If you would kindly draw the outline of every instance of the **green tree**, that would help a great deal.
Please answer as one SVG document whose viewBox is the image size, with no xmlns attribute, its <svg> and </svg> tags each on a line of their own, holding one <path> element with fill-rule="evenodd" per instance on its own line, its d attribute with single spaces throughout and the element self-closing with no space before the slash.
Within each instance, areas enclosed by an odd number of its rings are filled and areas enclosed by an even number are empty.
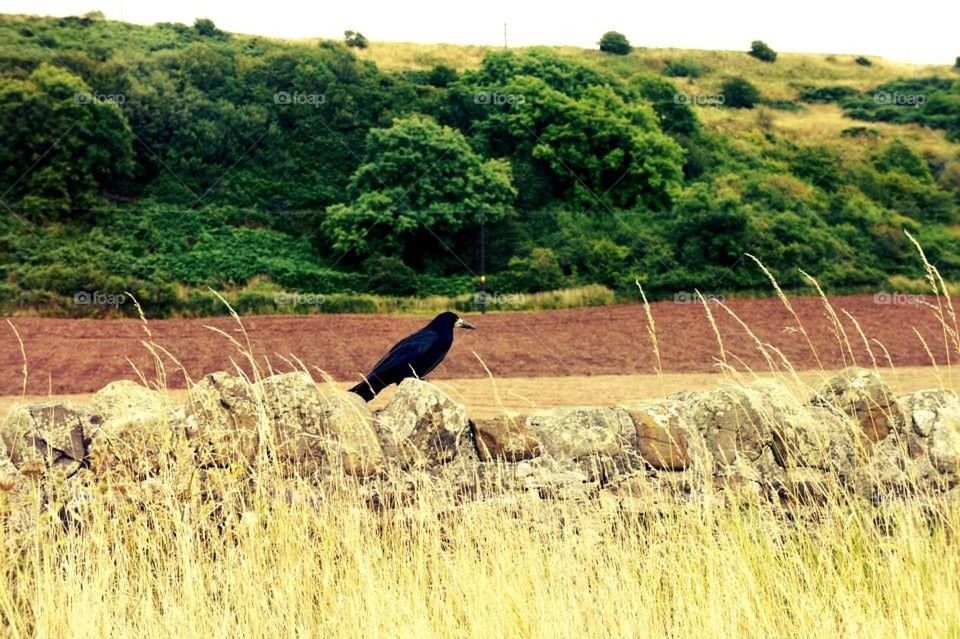
<svg viewBox="0 0 960 639">
<path fill-rule="evenodd" d="M 631 87 L 635 89 L 639 95 L 650 102 L 659 119 L 661 128 L 666 132 L 673 135 L 692 134 L 697 130 L 698 124 L 696 116 L 692 109 L 686 101 L 676 99 L 679 94 L 677 87 L 671 82 L 650 74 L 638 74 L 631 79 Z"/>
<path fill-rule="evenodd" d="M 414 254 L 417 250 L 417 240 L 430 237 L 447 238 L 478 220 L 478 212 L 483 212 L 490 223 L 495 223 L 510 214 L 516 192 L 512 185 L 509 166 L 504 160 L 485 160 L 473 151 L 459 131 L 438 124 L 430 118 L 419 114 L 396 119 L 390 128 L 371 130 L 367 139 L 365 160 L 350 180 L 348 202 L 329 207 L 321 228 L 334 249 L 364 256 L 389 250 Z"/>
<path fill-rule="evenodd" d="M 66 215 L 73 209 L 93 206 L 100 200 L 99 193 L 107 188 L 115 192 L 133 172 L 132 134 L 119 105 L 125 96 L 98 93 L 68 71 L 46 64 L 42 64 L 23 80 L 10 79 L 0 83 L 0 135 L 4 142 L 0 149 L 0 178 L 9 190 L 4 199 L 13 206 L 38 217 L 53 219 Z"/>
<path fill-rule="evenodd" d="M 599 42 L 599 47 L 601 51 L 618 55 L 625 55 L 629 54 L 632 48 L 626 36 L 621 33 L 614 31 L 609 31 L 604 33 Z"/>
<path fill-rule="evenodd" d="M 501 88 L 506 95 L 524 95 L 524 103 L 513 108 L 488 108 L 487 118 L 476 125 L 476 134 L 484 137 L 491 154 L 515 158 L 528 158 L 551 174 L 552 194 L 583 209 L 626 208 L 640 207 L 659 209 L 668 206 L 672 193 L 682 181 L 683 149 L 660 130 L 658 117 L 646 103 L 628 102 L 609 86 L 590 86 L 578 98 L 563 94 L 537 78 L 520 76 Z"/>
</svg>

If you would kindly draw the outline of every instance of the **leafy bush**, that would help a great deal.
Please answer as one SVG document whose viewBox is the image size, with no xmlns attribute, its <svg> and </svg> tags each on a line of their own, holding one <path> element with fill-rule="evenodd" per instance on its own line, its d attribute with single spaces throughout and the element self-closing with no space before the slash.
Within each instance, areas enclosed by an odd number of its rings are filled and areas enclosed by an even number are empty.
<svg viewBox="0 0 960 639">
<path fill-rule="evenodd" d="M 738 77 L 732 77 L 723 81 L 721 88 L 721 93 L 724 97 L 724 106 L 730 108 L 752 108 L 756 105 L 760 98 L 759 90 L 751 83 L 745 79 Z"/>
<path fill-rule="evenodd" d="M 604 33 L 599 42 L 599 47 L 601 51 L 618 55 L 625 55 L 629 54 L 632 48 L 626 36 L 621 33 L 614 31 L 609 31 Z"/>
<path fill-rule="evenodd" d="M 844 99 L 857 94 L 856 90 L 850 87 L 838 86 L 822 86 L 820 87 L 807 87 L 801 90 L 799 95 L 799 99 L 805 102 L 818 103 L 839 102 Z"/>
<path fill-rule="evenodd" d="M 368 276 L 369 290 L 376 293 L 399 296 L 415 295 L 419 292 L 416 272 L 404 263 L 400 258 L 392 256 L 376 256 L 367 260 L 364 264 L 364 270 Z"/>
<path fill-rule="evenodd" d="M 776 60 L 777 54 L 771 47 L 764 42 L 759 40 L 755 40 L 751 44 L 749 55 L 763 61 L 772 63 Z"/>
<path fill-rule="evenodd" d="M 630 86 L 643 98 L 650 102 L 660 121 L 660 126 L 665 132 L 675 135 L 692 134 L 698 129 L 698 123 L 694 111 L 686 101 L 676 99 L 680 93 L 674 84 L 656 76 L 647 74 L 638 74 L 631 79 Z"/>
<path fill-rule="evenodd" d="M 873 90 L 844 100 L 842 106 L 846 116 L 862 120 L 890 122 L 899 124 L 912 123 L 944 131 L 949 140 L 960 140 L 960 82 L 948 78 L 932 77 L 921 77 L 891 81 L 880 85 Z"/>
<path fill-rule="evenodd" d="M 492 279 L 492 284 L 499 290 L 511 292 L 526 292 L 550 290 L 562 288 L 568 283 L 554 251 L 549 248 L 536 247 L 532 249 L 527 257 L 514 257 L 510 259 L 507 271 Z"/>
<path fill-rule="evenodd" d="M 217 28 L 212 20 L 207 18 L 197 18 L 194 23 L 193 29 L 200 37 L 217 38 L 226 38 L 227 34 Z"/>
<path fill-rule="evenodd" d="M 872 61 L 864 56 L 857 56 L 854 60 L 856 64 L 867 67 L 872 66 Z"/>
<path fill-rule="evenodd" d="M 364 35 L 359 32 L 348 30 L 344 32 L 344 41 L 347 47 L 366 49 L 369 45 L 369 41 Z"/>
<path fill-rule="evenodd" d="M 668 60 L 665 64 L 663 74 L 672 77 L 688 77 L 695 78 L 699 77 L 702 71 L 701 66 L 692 60 L 677 59 L 675 60 Z"/>
</svg>

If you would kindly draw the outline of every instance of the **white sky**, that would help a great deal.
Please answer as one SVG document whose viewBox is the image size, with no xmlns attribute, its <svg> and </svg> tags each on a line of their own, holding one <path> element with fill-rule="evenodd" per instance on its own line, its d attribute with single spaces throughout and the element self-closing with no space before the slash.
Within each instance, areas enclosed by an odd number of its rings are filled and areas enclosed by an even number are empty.
<svg viewBox="0 0 960 639">
<path fill-rule="evenodd" d="M 145 24 L 166 20 L 191 24 L 196 17 L 209 17 L 224 30 L 289 38 L 314 37 L 341 38 L 345 29 L 359 30 L 371 40 L 503 45 L 503 23 L 507 22 L 509 42 L 512 46 L 536 44 L 593 47 L 603 32 L 612 29 L 623 32 L 637 46 L 745 50 L 753 39 L 763 39 L 777 51 L 840 53 L 878 55 L 894 61 L 952 64 L 960 52 L 960 3 L 956 0 L 915 0 L 886 4 L 872 0 L 795 0 L 778 7 L 774 1 L 752 0 L 561 0 L 550 2 L 524 2 L 520 0 L 488 0 L 460 3 L 438 0 L 276 0 L 246 3 L 229 0 L 0 0 L 0 13 L 24 13 L 61 16 L 100 10 L 109 18 Z"/>
</svg>

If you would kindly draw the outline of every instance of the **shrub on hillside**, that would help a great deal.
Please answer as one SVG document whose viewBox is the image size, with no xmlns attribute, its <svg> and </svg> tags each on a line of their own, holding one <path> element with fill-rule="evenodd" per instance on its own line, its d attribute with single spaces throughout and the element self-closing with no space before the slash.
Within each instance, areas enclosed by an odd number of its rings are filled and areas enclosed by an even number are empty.
<svg viewBox="0 0 960 639">
<path fill-rule="evenodd" d="M 201 37 L 220 38 L 224 38 L 228 35 L 223 31 L 217 28 L 212 20 L 207 18 L 197 18 L 194 23 L 194 31 Z"/>
<path fill-rule="evenodd" d="M 665 64 L 663 74 L 672 77 L 687 77 L 696 78 L 700 76 L 702 72 L 700 65 L 690 60 L 679 59 L 675 60 L 668 60 Z"/>
<path fill-rule="evenodd" d="M 344 31 L 344 42 L 349 47 L 364 49 L 368 47 L 369 43 L 368 39 L 363 34 L 350 30 Z"/>
<path fill-rule="evenodd" d="M 632 48 L 626 36 L 621 33 L 614 31 L 609 31 L 602 36 L 599 42 L 599 47 L 601 51 L 618 55 L 624 55 L 629 54 Z"/>
<path fill-rule="evenodd" d="M 856 90 L 850 87 L 838 86 L 823 86 L 821 87 L 807 87 L 801 90 L 799 94 L 799 99 L 805 102 L 814 103 L 819 103 L 838 102 L 843 99 L 850 97 L 857 94 Z"/>
<path fill-rule="evenodd" d="M 730 108 L 753 108 L 760 99 L 760 95 L 758 90 L 751 82 L 739 77 L 732 77 L 725 80 L 721 86 L 721 93 L 724 97 L 724 106 Z"/>
<path fill-rule="evenodd" d="M 861 66 L 868 66 L 866 67 L 872 66 L 872 61 L 867 58 L 868 57 L 863 56 L 859 56 L 854 59 L 855 63 Z"/>
<path fill-rule="evenodd" d="M 666 132 L 673 135 L 684 134 L 691 134 L 697 130 L 698 124 L 696 116 L 688 101 L 676 99 L 680 94 L 677 88 L 673 83 L 662 78 L 651 74 L 638 74 L 631 79 L 631 86 L 645 99 L 649 101 L 660 120 L 660 126 Z"/>
<path fill-rule="evenodd" d="M 777 53 L 768 45 L 764 41 L 756 40 L 751 43 L 751 48 L 748 54 L 760 60 L 773 63 L 777 57 Z"/>
</svg>

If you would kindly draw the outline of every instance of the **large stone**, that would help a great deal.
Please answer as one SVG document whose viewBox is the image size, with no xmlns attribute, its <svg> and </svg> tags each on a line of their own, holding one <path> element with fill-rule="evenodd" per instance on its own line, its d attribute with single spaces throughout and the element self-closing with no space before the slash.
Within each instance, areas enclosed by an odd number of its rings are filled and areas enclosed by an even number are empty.
<svg viewBox="0 0 960 639">
<path fill-rule="evenodd" d="M 805 505 L 823 505 L 843 493 L 843 489 L 840 485 L 835 474 L 812 468 L 797 467 L 786 470 L 782 488 L 782 495 L 790 503 L 795 503 Z"/>
<path fill-rule="evenodd" d="M 471 421 L 478 454 L 481 460 L 486 461 L 501 459 L 512 462 L 531 459 L 541 454 L 541 441 L 536 431 L 528 426 L 524 418 L 513 415 L 502 415 L 495 417 Z"/>
<path fill-rule="evenodd" d="M 258 451 L 261 430 L 267 420 L 262 401 L 257 397 L 257 389 L 245 379 L 222 372 L 207 375 L 190 388 L 185 408 L 186 424 L 186 435 L 194 447 L 197 462 L 200 467 L 250 466 L 254 461 Z"/>
<path fill-rule="evenodd" d="M 89 458 L 91 471 L 100 476 L 109 474 L 135 480 L 146 479 L 172 466 L 179 450 L 181 454 L 185 435 L 184 416 L 181 408 L 171 406 L 164 394 L 128 380 L 121 380 L 109 384 L 94 394 L 92 401 L 103 421 L 89 431 Z"/>
<path fill-rule="evenodd" d="M 93 406 L 104 421 L 115 416 L 137 413 L 160 413 L 169 406 L 168 398 L 162 393 L 128 380 L 118 380 L 110 383 L 95 393 L 92 398 Z"/>
<path fill-rule="evenodd" d="M 638 450 L 644 461 L 653 468 L 659 470 L 682 470 L 691 466 L 701 440 L 698 432 L 687 423 L 684 416 L 685 403 L 675 398 L 661 401 L 633 402 L 622 405 L 635 424 Z"/>
<path fill-rule="evenodd" d="M 950 476 L 956 480 L 960 475 L 960 419 L 953 415 L 948 419 L 941 416 L 932 427 L 929 439 L 929 454 L 930 460 L 939 471 Z"/>
<path fill-rule="evenodd" d="M 269 452 L 282 469 L 295 469 L 299 472 L 310 474 L 321 468 L 326 463 L 327 438 L 323 431 L 323 400 L 312 377 L 306 371 L 275 375 L 262 379 L 254 388 L 254 397 L 262 398 L 265 413 L 271 427 L 265 431 L 270 436 L 269 440 L 261 443 L 267 446 Z"/>
<path fill-rule="evenodd" d="M 696 429 L 705 440 L 707 449 L 712 457 L 715 469 L 719 470 L 724 466 L 738 463 L 742 459 L 748 461 L 756 461 L 771 441 L 770 425 L 778 420 L 782 412 L 782 403 L 770 394 L 769 389 L 763 387 L 753 388 L 735 387 L 702 392 L 686 399 L 690 404 L 686 410 L 691 427 Z"/>
<path fill-rule="evenodd" d="M 35 508 L 33 503 L 32 492 L 29 480 L 16 468 L 10 460 L 0 454 L 0 533 L 1 543 L 17 543 L 18 535 L 32 529 L 35 519 Z"/>
<path fill-rule="evenodd" d="M 857 494 L 877 501 L 889 497 L 903 497 L 945 488 L 943 480 L 927 456 L 912 456 L 907 440 L 897 436 L 891 436 L 877 442 L 872 446 L 869 457 L 848 476 L 841 477 Z"/>
<path fill-rule="evenodd" d="M 904 413 L 907 417 L 910 429 L 919 436 L 926 437 L 930 435 L 936 423 L 943 420 L 960 421 L 960 399 L 954 391 L 935 389 L 928 389 L 914 392 L 899 399 Z"/>
<path fill-rule="evenodd" d="M 456 457 L 461 439 L 468 427 L 465 407 L 451 398 L 434 385 L 416 378 L 406 378 L 399 386 L 385 407 L 376 414 L 375 421 L 385 453 L 404 467 L 433 465 L 448 462 Z"/>
<path fill-rule="evenodd" d="M 89 448 L 90 469 L 99 476 L 114 475 L 140 480 L 158 475 L 163 470 L 173 468 L 178 459 L 186 461 L 184 416 L 182 409 L 169 407 L 156 412 L 136 411 L 114 415 L 105 421 L 94 431 Z"/>
<path fill-rule="evenodd" d="M 374 416 L 368 404 L 360 397 L 353 393 L 336 391 L 324 397 L 322 421 L 323 430 L 329 436 L 328 441 L 333 453 L 338 456 L 340 466 L 347 474 L 355 476 L 368 476 L 383 470 L 386 462 L 383 450 L 374 425 Z"/>
<path fill-rule="evenodd" d="M 40 404 L 14 407 L 5 420 L 2 431 L 2 440 L 10 461 L 20 470 L 32 474 L 38 471 L 55 470 L 67 476 L 73 475 L 82 465 L 86 457 L 88 441 L 86 435 L 99 423 L 100 418 L 93 409 L 64 402 L 51 402 Z"/>
<path fill-rule="evenodd" d="M 852 417 L 861 427 L 863 445 L 868 448 L 887 437 L 891 432 L 903 430 L 904 417 L 901 409 L 889 387 L 876 372 L 866 369 L 852 367 L 844 370 L 828 380 L 817 392 L 811 400 L 812 405 L 831 407 Z"/>
<path fill-rule="evenodd" d="M 636 437 L 634 424 L 627 411 L 621 408 L 595 407 L 564 407 L 537 412 L 528 416 L 526 425 L 540 435 L 544 452 L 556 458 L 575 459 L 595 455 L 616 456 Z"/>
<path fill-rule="evenodd" d="M 772 450 L 778 463 L 788 469 L 802 467 L 848 473 L 858 462 L 860 448 L 859 443 L 860 427 L 855 421 L 831 408 L 820 406 L 800 406 L 783 414 L 779 420 L 772 425 Z"/>
<path fill-rule="evenodd" d="M 955 483 L 960 476 L 960 398 L 951 390 L 921 390 L 901 398 L 900 402 L 908 421 L 908 431 L 906 439 L 911 446 L 912 456 L 928 455 L 931 462 L 938 471 L 948 476 L 948 480 Z"/>
</svg>

